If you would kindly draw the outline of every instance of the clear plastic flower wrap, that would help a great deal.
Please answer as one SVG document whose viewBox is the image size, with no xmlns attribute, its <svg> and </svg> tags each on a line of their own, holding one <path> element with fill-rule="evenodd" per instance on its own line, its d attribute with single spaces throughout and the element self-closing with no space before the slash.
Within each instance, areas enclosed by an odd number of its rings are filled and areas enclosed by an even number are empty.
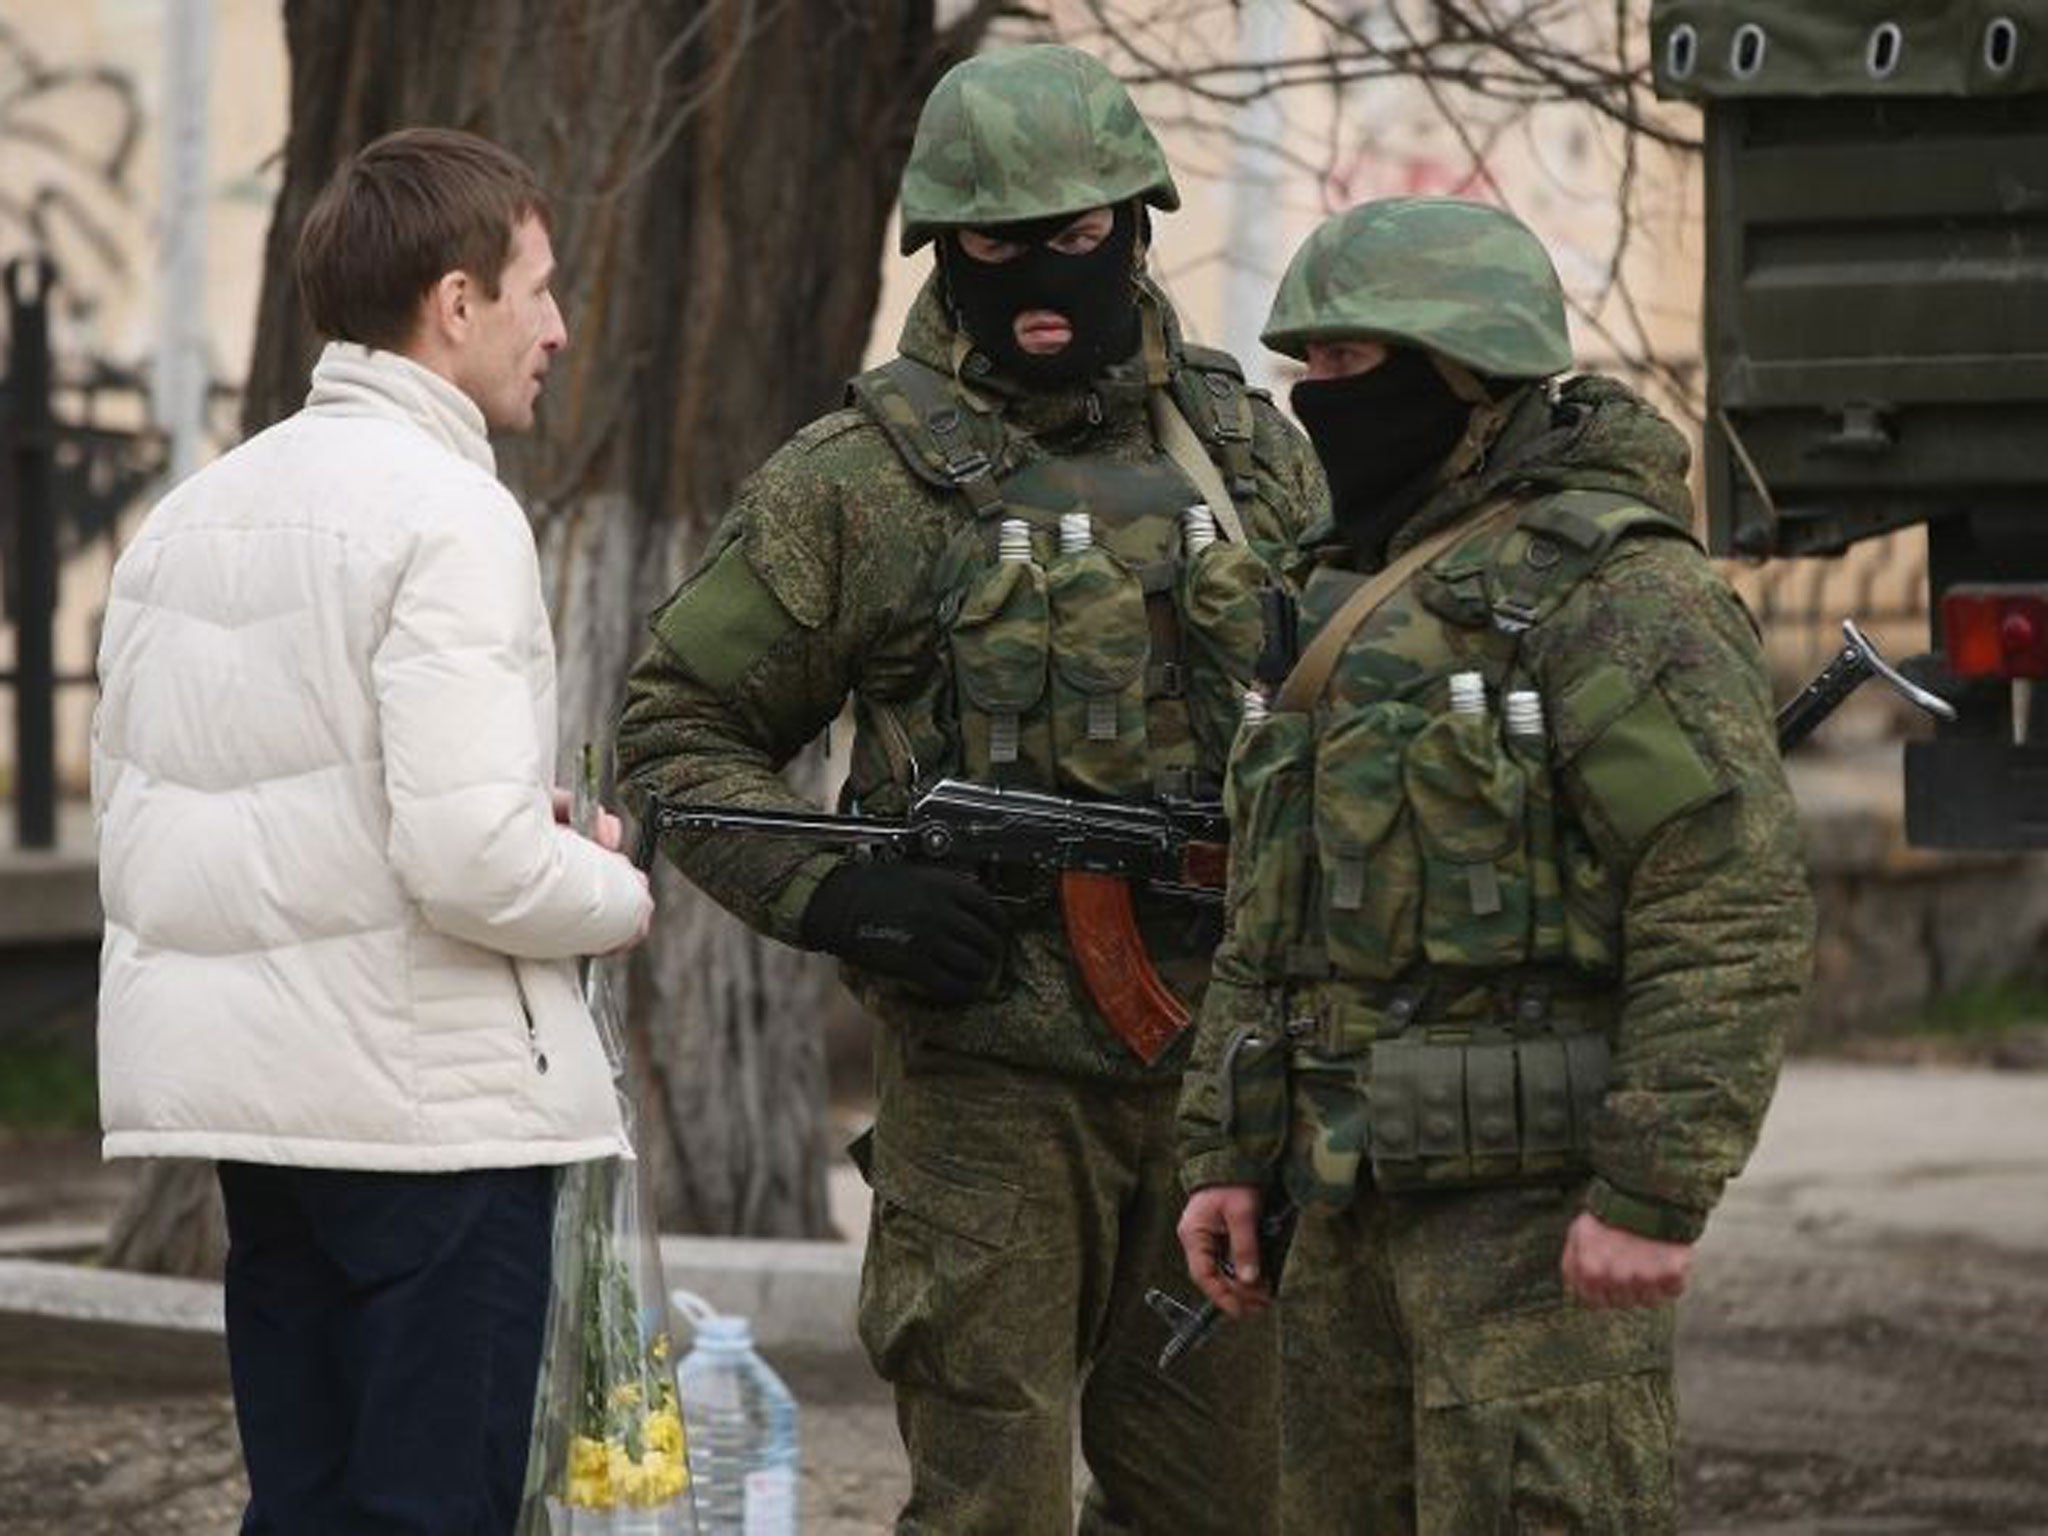
<svg viewBox="0 0 2048 1536">
<path fill-rule="evenodd" d="M 566 1166 L 558 1177 L 550 1303 L 519 1536 L 695 1536 L 696 1531 L 666 1294 L 643 1161 L 625 1155 Z M 585 996 L 613 1071 L 629 1145 L 635 1130 L 617 960 L 592 959 L 585 976 Z M 595 752 L 586 746 L 574 815 L 576 826 L 589 829 L 597 819 Z"/>
</svg>

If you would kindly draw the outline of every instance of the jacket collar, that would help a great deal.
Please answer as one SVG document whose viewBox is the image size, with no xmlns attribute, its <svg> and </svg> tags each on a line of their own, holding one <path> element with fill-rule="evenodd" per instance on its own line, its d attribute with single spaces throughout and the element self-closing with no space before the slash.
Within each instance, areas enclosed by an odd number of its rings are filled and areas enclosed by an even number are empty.
<svg viewBox="0 0 2048 1536">
<path fill-rule="evenodd" d="M 329 342 L 314 367 L 306 408 L 311 411 L 344 416 L 372 415 L 410 423 L 444 447 L 495 475 L 495 459 L 481 410 L 460 388 L 444 377 L 398 353 L 347 342 Z"/>
<path fill-rule="evenodd" d="M 1503 401 L 1498 427 L 1467 472 L 1428 486 L 1388 546 L 1389 560 L 1496 497 L 1511 492 L 1539 494 L 1576 489 L 1624 494 L 1659 512 L 1681 530 L 1690 531 L 1693 510 L 1687 479 L 1690 451 L 1686 439 L 1649 404 L 1617 380 L 1598 375 L 1583 375 L 1561 381 L 1529 385 Z"/>
</svg>

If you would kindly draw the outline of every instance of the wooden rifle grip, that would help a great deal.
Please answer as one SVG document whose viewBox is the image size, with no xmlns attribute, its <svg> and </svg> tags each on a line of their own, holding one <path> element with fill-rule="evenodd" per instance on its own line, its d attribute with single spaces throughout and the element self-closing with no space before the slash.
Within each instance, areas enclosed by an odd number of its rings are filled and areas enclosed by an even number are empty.
<svg viewBox="0 0 2048 1536">
<path fill-rule="evenodd" d="M 1112 875 L 1067 870 L 1060 877 L 1060 900 L 1068 943 L 1089 998 L 1114 1032 L 1148 1065 L 1156 1061 L 1189 1023 L 1188 1010 L 1157 975 L 1137 925 L 1128 881 Z"/>
</svg>

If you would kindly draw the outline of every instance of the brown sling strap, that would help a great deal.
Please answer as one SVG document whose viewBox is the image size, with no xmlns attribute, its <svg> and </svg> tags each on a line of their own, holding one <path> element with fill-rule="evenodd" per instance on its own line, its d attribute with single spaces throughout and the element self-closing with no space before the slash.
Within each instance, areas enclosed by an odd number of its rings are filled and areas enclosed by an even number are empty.
<svg viewBox="0 0 2048 1536">
<path fill-rule="evenodd" d="M 1361 586 L 1326 623 L 1283 681 L 1273 706 L 1276 711 L 1307 712 L 1320 698 L 1340 655 L 1357 629 L 1418 571 L 1457 542 L 1477 532 L 1517 505 L 1507 498 L 1485 508 L 1473 517 L 1461 519 L 1416 545 Z"/>
</svg>

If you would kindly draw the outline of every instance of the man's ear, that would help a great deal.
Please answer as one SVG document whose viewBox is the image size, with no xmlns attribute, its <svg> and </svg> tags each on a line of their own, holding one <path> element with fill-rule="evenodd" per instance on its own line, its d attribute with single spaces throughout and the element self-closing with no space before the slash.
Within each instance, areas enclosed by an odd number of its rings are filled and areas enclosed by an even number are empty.
<svg viewBox="0 0 2048 1536">
<path fill-rule="evenodd" d="M 469 274 L 457 268 L 443 274 L 427 291 L 422 302 L 422 322 L 439 339 L 450 344 L 459 343 L 467 334 L 472 318 L 476 295 Z"/>
</svg>

